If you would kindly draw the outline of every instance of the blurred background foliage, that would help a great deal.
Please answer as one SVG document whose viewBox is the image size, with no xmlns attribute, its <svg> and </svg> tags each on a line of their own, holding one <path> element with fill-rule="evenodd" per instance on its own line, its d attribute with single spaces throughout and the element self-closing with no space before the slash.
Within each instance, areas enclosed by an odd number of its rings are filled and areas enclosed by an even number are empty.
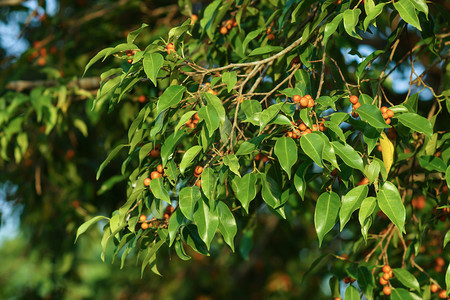
<svg viewBox="0 0 450 300">
<path fill-rule="evenodd" d="M 100 181 L 95 180 L 96 169 L 115 145 L 126 140 L 128 126 L 143 105 L 139 100 L 140 95 L 154 95 L 157 91 L 146 85 L 134 90 L 117 109 L 109 112 L 105 108 L 92 110 L 92 104 L 98 85 L 97 75 L 111 66 L 107 64 L 94 64 L 83 80 L 79 80 L 86 64 L 99 50 L 124 42 L 127 34 L 145 22 L 150 27 L 139 36 L 139 44 L 146 45 L 166 35 L 169 29 L 187 20 L 177 1 L 103 0 L 40 1 L 0 0 L 1 39 L 0 50 L 0 126 L 8 121 L 6 115 L 25 116 L 16 129 L 10 128 L 10 135 L 23 131 L 27 136 L 27 150 L 20 154 L 21 145 L 1 146 L 0 172 L 1 230 L 14 232 L 0 239 L 0 299 L 297 299 L 308 296 L 317 299 L 328 299 L 331 295 L 327 280 L 331 277 L 328 263 L 332 260 L 338 273 L 339 264 L 333 256 L 319 251 L 313 223 L 314 201 L 296 202 L 291 206 L 305 211 L 304 217 L 291 224 L 276 217 L 269 211 L 262 211 L 237 240 L 239 253 L 233 254 L 217 240 L 209 258 L 190 253 L 194 260 L 185 262 L 167 251 L 158 264 L 163 277 L 156 276 L 148 270 L 141 280 L 140 268 L 135 266 L 135 257 L 130 256 L 120 271 L 120 260 L 111 264 L 100 261 L 101 225 L 89 232 L 74 246 L 75 233 L 78 226 L 95 215 L 109 215 L 126 200 L 126 184 L 113 176 L 120 173 L 121 159 L 114 159 L 104 172 Z M 353 238 L 351 230 L 345 230 L 331 241 L 328 249 L 340 254 L 351 253 L 360 245 L 344 242 Z M 357 41 L 336 37 L 337 54 L 344 49 L 358 49 Z M 336 54 L 339 65 L 347 64 L 349 73 L 357 64 L 356 60 L 348 60 L 350 56 Z M 406 93 L 395 93 L 392 87 L 388 92 L 393 103 L 401 103 Z M 191 1 L 194 14 L 204 8 L 210 1 Z M 438 68 L 435 78 L 429 78 L 429 84 L 436 86 L 441 80 L 442 70 Z M 378 48 L 376 43 L 382 41 L 375 36 L 366 46 Z M 376 232 L 388 224 L 381 221 L 373 226 Z M 9 226 L 15 217 L 21 218 L 16 229 Z M 422 101 L 419 106 L 426 112 L 432 104 Z M 13 204 L 13 210 L 5 216 L 6 203 Z M 396 56 L 400 57 L 406 52 L 400 46 Z M 346 275 L 342 264 L 342 274 L 334 274 L 341 278 Z M 103 193 L 108 185 L 113 188 Z M 33 106 L 28 101 L 39 103 Z"/>
</svg>

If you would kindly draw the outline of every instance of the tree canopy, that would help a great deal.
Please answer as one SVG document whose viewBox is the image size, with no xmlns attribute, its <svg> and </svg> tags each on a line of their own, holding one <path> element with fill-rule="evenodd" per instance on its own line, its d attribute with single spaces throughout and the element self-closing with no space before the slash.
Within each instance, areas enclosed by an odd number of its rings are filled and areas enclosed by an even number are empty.
<svg viewBox="0 0 450 300">
<path fill-rule="evenodd" d="M 449 252 L 445 250 L 450 237 L 448 188 L 450 184 L 449 81 L 449 3 L 444 1 L 405 0 L 393 1 L 227 0 L 148 3 L 133 0 L 92 2 L 54 1 L 54 7 L 39 2 L 35 8 L 13 3 L 0 6 L 0 19 L 7 23 L 19 21 L 21 38 L 31 43 L 27 50 L 15 58 L 3 41 L 0 99 L 0 146 L 1 186 L 7 201 L 21 208 L 20 235 L 0 247 L 6 265 L 0 276 L 1 296 L 83 299 L 90 298 L 166 297 L 179 299 L 256 298 L 378 299 L 388 295 L 393 299 L 446 298 L 450 287 Z"/>
</svg>

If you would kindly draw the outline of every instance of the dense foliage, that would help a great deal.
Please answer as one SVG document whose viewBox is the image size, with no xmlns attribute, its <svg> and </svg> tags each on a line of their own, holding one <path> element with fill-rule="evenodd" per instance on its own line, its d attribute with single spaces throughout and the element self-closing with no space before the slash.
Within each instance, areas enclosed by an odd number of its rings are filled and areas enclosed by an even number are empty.
<svg viewBox="0 0 450 300">
<path fill-rule="evenodd" d="M 450 239 L 448 189 L 450 182 L 450 136 L 448 125 L 450 98 L 448 71 L 449 47 L 447 3 L 416 0 L 384 1 L 232 1 L 216 0 L 206 4 L 178 1 L 183 21 L 165 30 L 147 22 L 123 38 L 115 37 L 88 62 L 84 54 L 77 65 L 84 64 L 85 79 L 75 80 L 53 68 L 42 69 L 51 80 L 32 83 L 11 80 L 0 98 L 1 154 L 5 178 L 20 186 L 19 177 L 35 185 L 12 196 L 24 201 L 24 217 L 39 228 L 30 237 L 35 243 L 42 235 L 54 240 L 67 233 L 77 239 L 96 223 L 102 225 L 101 259 L 119 260 L 121 269 L 132 255 L 139 261 L 141 272 L 167 273 L 160 267 L 170 268 L 169 257 L 203 262 L 203 255 L 216 257 L 218 282 L 226 280 L 226 269 L 239 266 L 233 274 L 237 287 L 250 268 L 264 269 L 263 258 L 292 257 L 286 265 L 269 263 L 279 270 L 266 279 L 265 293 L 296 297 L 309 296 L 321 282 L 329 283 L 332 297 L 373 299 L 389 294 L 394 299 L 445 298 L 450 282 L 449 253 L 443 251 Z M 59 51 L 38 43 L 20 59 L 35 60 L 41 66 L 43 53 Z M 45 227 L 45 223 L 64 212 L 64 227 Z M 74 240 L 68 237 L 58 247 L 62 261 Z M 230 286 L 208 294 L 232 295 Z M 321 279 L 307 288 L 304 283 L 311 275 Z M 408 83 L 405 92 L 397 92 L 400 82 Z M 246 262 L 232 259 L 237 251 Z M 96 186 L 93 169 L 102 185 Z M 103 29 L 97 27 L 95 35 L 101 36 Z M 100 74 L 100 83 L 90 76 Z M 104 213 L 93 217 L 99 207 Z M 247 295 L 262 296 L 247 290 Z M 394 74 L 403 78 L 392 81 Z"/>
</svg>

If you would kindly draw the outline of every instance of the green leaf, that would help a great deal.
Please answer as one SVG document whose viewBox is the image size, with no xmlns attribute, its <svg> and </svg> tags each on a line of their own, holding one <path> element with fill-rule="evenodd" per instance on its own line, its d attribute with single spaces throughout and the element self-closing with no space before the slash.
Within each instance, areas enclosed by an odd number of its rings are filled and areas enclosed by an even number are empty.
<svg viewBox="0 0 450 300">
<path fill-rule="evenodd" d="M 213 169 L 208 167 L 203 170 L 201 177 L 201 189 L 205 195 L 211 202 L 212 203 L 214 203 L 216 191 L 216 186 L 218 178 Z"/>
<path fill-rule="evenodd" d="M 163 179 L 161 178 L 154 178 L 156 179 L 152 179 L 150 183 L 150 187 L 151 191 L 155 197 L 164 201 L 170 204 L 171 204 L 169 193 L 164 187 L 163 184 Z"/>
<path fill-rule="evenodd" d="M 263 199 L 270 207 L 274 209 L 281 205 L 280 196 L 281 198 L 281 193 L 280 188 L 276 180 L 271 177 L 271 176 L 264 174 L 260 174 L 260 178 L 262 186 L 261 195 Z"/>
<path fill-rule="evenodd" d="M 155 241 L 153 246 L 147 248 L 147 253 L 143 261 L 141 269 L 141 278 L 143 275 L 143 273 L 147 265 L 154 263 L 156 258 L 156 254 L 159 249 L 166 241 L 162 239 L 157 242 Z"/>
<path fill-rule="evenodd" d="M 421 299 L 421 298 L 414 294 L 404 289 L 400 288 L 392 288 L 391 290 L 391 294 L 390 299 L 393 300 L 416 300 Z"/>
<path fill-rule="evenodd" d="M 105 160 L 100 166 L 97 172 L 96 176 L 96 180 L 98 180 L 103 170 L 110 162 L 120 151 L 122 148 L 130 146 L 127 144 L 123 144 L 115 147 L 109 154 Z"/>
<path fill-rule="evenodd" d="M 444 173 L 445 172 L 447 167 L 446 165 L 441 158 L 429 155 L 419 156 L 419 164 L 425 169 L 431 172 L 436 171 Z"/>
<path fill-rule="evenodd" d="M 180 191 L 179 196 L 179 206 L 184 216 L 188 219 L 192 221 L 193 219 L 193 214 L 195 205 L 201 198 L 201 194 L 200 189 L 196 186 L 192 186 L 194 187 L 185 187 Z"/>
<path fill-rule="evenodd" d="M 448 230 L 444 238 L 443 244 L 443 248 L 445 248 L 447 244 L 450 240 L 450 230 Z"/>
<path fill-rule="evenodd" d="M 358 267 L 358 276 L 357 278 L 358 284 L 363 292 L 364 292 L 365 297 L 369 300 L 373 299 L 373 290 L 375 287 L 375 281 L 373 275 L 369 269 L 365 266 L 360 266 L 362 267 Z"/>
<path fill-rule="evenodd" d="M 400 232 L 404 232 L 404 225 L 406 217 L 406 213 L 405 208 L 401 200 L 400 194 L 396 186 L 387 180 L 379 190 L 377 194 L 377 199 L 378 205 L 381 209 L 392 222 L 396 225 Z"/>
<path fill-rule="evenodd" d="M 163 111 L 164 110 L 174 105 L 177 105 L 181 100 L 186 89 L 185 87 L 177 85 L 173 85 L 169 87 L 168 87 L 159 98 L 157 105 L 157 115 Z"/>
<path fill-rule="evenodd" d="M 380 15 L 385 5 L 385 3 L 380 3 L 375 6 L 373 3 L 373 0 L 366 0 L 365 3 L 365 7 L 366 15 L 367 15 L 365 19 L 363 24 L 364 28 L 364 30 L 367 30 L 368 27 L 372 21 L 373 20 L 379 15 Z M 372 5 L 369 9 L 367 6 L 368 3 L 372 3 L 373 7 Z"/>
<path fill-rule="evenodd" d="M 397 268 L 393 269 L 393 271 L 396 278 L 397 279 L 406 287 L 411 288 L 409 289 L 414 289 L 420 293 L 420 286 L 415 276 L 405 269 Z"/>
<path fill-rule="evenodd" d="M 361 225 L 362 226 L 363 226 L 366 219 L 370 217 L 376 207 L 377 202 L 375 197 L 367 197 L 362 201 L 359 212 L 359 221 Z"/>
<path fill-rule="evenodd" d="M 445 280 L 446 283 L 447 297 L 450 291 L 450 265 L 449 263 L 446 271 Z"/>
<path fill-rule="evenodd" d="M 185 253 L 185 249 L 184 251 L 182 240 L 180 239 L 175 242 L 175 250 L 179 258 L 186 261 L 191 259 L 191 257 Z"/>
<path fill-rule="evenodd" d="M 402 19 L 406 22 L 415 27 L 420 31 L 422 31 L 418 17 L 413 3 L 409 0 L 401 0 L 397 2 L 394 2 L 394 6 L 395 8 L 399 13 Z"/>
<path fill-rule="evenodd" d="M 219 218 L 217 212 L 210 207 L 202 198 L 197 203 L 196 209 L 195 209 L 193 217 L 196 224 L 198 228 L 198 232 L 200 237 L 205 243 L 209 251 L 211 241 L 212 241 L 219 224 Z"/>
<path fill-rule="evenodd" d="M 239 162 L 237 158 L 234 154 L 230 154 L 223 157 L 223 163 L 227 166 L 228 166 L 231 171 L 238 176 L 241 177 L 239 170 L 240 168 Z"/>
<path fill-rule="evenodd" d="M 175 128 L 175 132 L 176 132 L 184 125 L 188 122 L 196 112 L 197 111 L 189 111 L 184 114 L 183 115 L 180 119 L 178 123 Z"/>
<path fill-rule="evenodd" d="M 306 185 L 305 174 L 311 163 L 307 161 L 301 164 L 297 169 L 294 175 L 294 185 L 302 200 L 304 200 L 304 196 L 306 191 Z"/>
<path fill-rule="evenodd" d="M 405 113 L 394 117 L 396 117 L 399 121 L 400 123 L 409 128 L 413 130 L 424 134 L 431 138 L 433 133 L 433 129 L 431 123 L 425 118 L 417 114 L 413 113 Z"/>
<path fill-rule="evenodd" d="M 244 40 L 242 44 L 243 51 L 245 51 L 250 41 L 251 42 L 253 40 L 260 34 L 266 30 L 265 28 L 259 28 L 249 33 L 248 34 Z"/>
<path fill-rule="evenodd" d="M 224 72 L 222 76 L 222 82 L 226 84 L 227 86 L 228 94 L 233 89 L 237 82 L 237 72 L 235 71 Z"/>
<path fill-rule="evenodd" d="M 288 175 L 289 180 L 291 176 L 291 170 L 292 166 L 296 163 L 297 159 L 297 148 L 296 144 L 292 138 L 286 137 L 281 137 L 276 141 L 274 149 L 274 154 L 278 157 L 280 164 L 283 169 Z"/>
<path fill-rule="evenodd" d="M 178 233 L 178 229 L 184 224 L 185 218 L 181 210 L 177 209 L 173 213 L 170 217 L 169 223 L 168 225 L 169 241 L 170 239 L 169 247 L 171 247 Z"/>
<path fill-rule="evenodd" d="M 312 134 L 305 135 L 300 138 L 300 143 L 301 147 L 306 154 L 318 165 L 323 168 L 324 167 L 322 161 L 323 154 L 323 150 L 325 146 L 325 143 L 321 136 L 315 133 L 310 133 Z"/>
<path fill-rule="evenodd" d="M 342 202 L 341 207 L 339 214 L 340 220 L 340 231 L 342 231 L 344 227 L 350 218 L 352 214 L 355 210 L 360 208 L 362 202 L 366 197 L 368 193 L 368 189 L 367 185 L 362 185 L 356 187 L 351 190 L 342 198 Z"/>
<path fill-rule="evenodd" d="M 381 112 L 375 105 L 367 104 L 362 104 L 357 110 L 357 111 L 360 116 L 361 120 L 366 121 L 372 126 L 376 128 L 382 128 L 380 129 L 389 128 L 389 126 L 385 122 Z"/>
<path fill-rule="evenodd" d="M 264 130 L 265 127 L 279 112 L 284 103 L 284 102 L 276 104 L 275 104 L 268 107 L 268 108 L 261 112 L 260 117 L 260 132 Z"/>
<path fill-rule="evenodd" d="M 160 150 L 162 162 L 163 167 L 165 167 L 168 160 L 172 158 L 174 153 L 175 148 L 181 141 L 185 136 L 186 134 L 185 130 L 181 130 L 183 131 L 178 131 L 173 133 L 168 137 L 164 140 L 164 142 L 161 147 L 161 152 Z"/>
<path fill-rule="evenodd" d="M 358 290 L 354 286 L 350 285 L 346 288 L 346 289 L 344 297 L 345 300 L 360 300 L 360 298 Z"/>
<path fill-rule="evenodd" d="M 102 216 L 96 216 L 82 224 L 77 230 L 76 238 L 74 243 L 76 243 L 77 240 L 79 236 L 85 232 L 94 224 L 103 219 L 108 219 L 109 221 L 109 218 Z"/>
<path fill-rule="evenodd" d="M 361 14 L 361 10 L 359 9 L 348 9 L 343 12 L 344 17 L 344 27 L 346 32 L 351 36 L 355 38 L 362 39 L 358 34 L 356 34 L 355 28 L 358 23 L 359 19 L 359 15 Z"/>
<path fill-rule="evenodd" d="M 256 175 L 252 173 L 247 173 L 249 174 L 244 175 L 241 179 L 237 178 L 234 179 L 237 180 L 236 192 L 235 190 L 237 199 L 241 202 L 242 206 L 248 214 L 248 210 L 250 202 L 256 197 L 256 183 L 257 179 Z"/>
<path fill-rule="evenodd" d="M 144 23 L 143 23 L 140 28 L 131 32 L 127 35 L 127 42 L 128 44 L 132 44 L 134 41 L 139 35 L 143 30 L 144 28 L 148 27 L 148 25 Z"/>
<path fill-rule="evenodd" d="M 83 78 L 88 69 L 96 62 L 102 58 L 109 52 L 114 49 L 113 47 L 109 47 L 107 48 L 106 48 L 97 53 L 88 63 L 85 68 L 83 75 Z"/>
<path fill-rule="evenodd" d="M 164 63 L 164 59 L 162 55 L 158 53 L 148 53 L 148 52 L 144 55 L 143 62 L 144 71 L 147 76 L 153 83 L 156 88 L 157 85 L 157 81 L 156 79 L 159 72 Z"/>
<path fill-rule="evenodd" d="M 317 200 L 315 211 L 314 220 L 316 230 L 319 240 L 319 247 L 321 246 L 324 236 L 333 228 L 337 221 L 340 205 L 340 199 L 338 195 L 334 192 L 326 192 L 321 194 Z"/>
<path fill-rule="evenodd" d="M 422 11 L 426 16 L 428 20 L 428 7 L 426 3 L 426 0 L 410 0 L 410 1 L 414 6 L 417 10 Z"/>
<path fill-rule="evenodd" d="M 217 205 L 217 209 L 219 216 L 219 223 L 218 228 L 224 238 L 225 242 L 229 245 L 234 253 L 234 238 L 237 232 L 237 227 L 235 219 L 232 213 L 228 207 L 225 203 L 220 201 Z"/>
<path fill-rule="evenodd" d="M 449 186 L 450 188 L 450 165 L 449 165 L 446 170 L 445 175 L 446 180 L 448 188 Z"/>
<path fill-rule="evenodd" d="M 214 106 L 208 105 L 207 105 L 203 107 L 198 111 L 198 116 L 200 117 L 200 121 L 203 120 L 205 121 L 209 133 L 209 137 L 211 137 L 215 133 L 213 132 L 219 128 L 219 122 L 220 122 L 218 113 Z"/>
<path fill-rule="evenodd" d="M 249 55 L 250 56 L 254 56 L 267 54 L 275 52 L 278 52 L 284 49 L 280 46 L 273 46 L 267 45 L 255 49 L 250 52 Z"/>
<path fill-rule="evenodd" d="M 207 102 L 207 103 L 209 106 L 213 106 L 216 110 L 219 116 L 220 122 L 220 124 L 224 124 L 226 121 L 226 114 L 225 109 L 223 106 L 222 102 L 217 96 L 210 93 L 205 93 L 203 94 Z"/>
<path fill-rule="evenodd" d="M 184 154 L 182 160 L 179 165 L 179 167 L 180 173 L 184 175 L 185 170 L 192 164 L 192 162 L 202 149 L 202 147 L 198 145 L 197 145 L 188 149 Z"/>
<path fill-rule="evenodd" d="M 343 14 L 338 14 L 333 20 L 325 25 L 324 36 L 323 40 L 324 44 L 325 46 L 330 36 L 336 31 L 344 16 Z"/>
<path fill-rule="evenodd" d="M 333 141 L 332 144 L 334 148 L 337 155 L 343 160 L 345 164 L 351 167 L 359 170 L 364 173 L 364 167 L 362 159 L 358 153 L 349 145 L 345 143 L 345 144 L 339 143 L 341 142 Z"/>
<path fill-rule="evenodd" d="M 369 183 L 372 184 L 379 176 L 380 172 L 380 168 L 381 168 L 379 164 L 373 161 L 368 165 L 366 165 L 364 175 L 369 179 Z"/>
</svg>

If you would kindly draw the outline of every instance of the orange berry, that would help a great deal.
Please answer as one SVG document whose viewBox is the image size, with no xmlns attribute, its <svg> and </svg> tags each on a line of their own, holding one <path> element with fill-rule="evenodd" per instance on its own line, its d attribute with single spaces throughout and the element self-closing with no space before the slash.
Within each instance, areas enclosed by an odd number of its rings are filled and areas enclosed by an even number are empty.
<svg viewBox="0 0 450 300">
<path fill-rule="evenodd" d="M 141 228 L 144 230 L 148 229 L 149 227 L 148 223 L 145 223 L 145 222 L 141 224 Z"/>
<path fill-rule="evenodd" d="M 388 117 L 391 118 L 394 116 L 394 112 L 392 110 L 388 109 L 386 113 L 387 113 Z"/>
<path fill-rule="evenodd" d="M 156 149 L 154 149 L 150 151 L 150 155 L 154 158 L 158 158 L 160 154 L 160 151 L 159 150 L 155 148 Z"/>
<path fill-rule="evenodd" d="M 307 128 L 307 126 L 303 123 L 302 122 L 299 126 L 299 128 L 301 131 L 305 131 Z"/>
<path fill-rule="evenodd" d="M 435 284 L 431 284 L 430 289 L 432 293 L 435 293 L 439 291 L 439 286 Z"/>
<path fill-rule="evenodd" d="M 436 265 L 442 267 L 445 265 L 445 262 L 443 258 L 441 257 L 437 257 L 435 260 Z"/>
<path fill-rule="evenodd" d="M 360 115 L 356 112 L 354 111 L 351 113 L 352 117 L 356 118 Z"/>
<path fill-rule="evenodd" d="M 348 277 L 344 277 L 343 280 L 344 283 L 346 284 L 350 283 L 350 278 Z"/>
<path fill-rule="evenodd" d="M 157 172 L 161 173 L 162 175 L 164 173 L 164 169 L 162 165 L 163 164 L 159 164 L 157 167 Z"/>
<path fill-rule="evenodd" d="M 143 222 L 146 221 L 147 217 L 146 215 L 141 215 L 139 219 L 142 223 Z"/>
<path fill-rule="evenodd" d="M 309 100 L 305 97 L 301 97 L 300 102 L 301 107 L 307 107 L 309 102 Z"/>
<path fill-rule="evenodd" d="M 305 98 L 309 99 L 308 100 L 312 99 L 312 96 L 308 94 L 304 96 L 306 97 Z"/>
<path fill-rule="evenodd" d="M 269 161 L 269 160 L 268 156 L 264 155 L 263 154 L 262 161 L 265 163 Z"/>
<path fill-rule="evenodd" d="M 229 30 L 231 29 L 233 25 L 233 21 L 229 19 L 229 21 L 228 19 L 225 23 L 225 27 Z"/>
<path fill-rule="evenodd" d="M 170 215 L 169 217 L 169 214 L 165 213 L 164 215 L 164 219 L 167 219 L 165 220 L 169 219 Z"/>
<path fill-rule="evenodd" d="M 388 110 L 388 108 L 384 106 L 383 105 L 380 109 L 383 114 L 387 112 Z"/>
<path fill-rule="evenodd" d="M 261 153 L 259 153 L 255 155 L 254 160 L 257 161 L 261 160 Z"/>
<path fill-rule="evenodd" d="M 227 28 L 223 26 L 223 27 L 220 28 L 220 32 L 222 35 L 226 35 L 228 33 L 228 29 Z"/>
<path fill-rule="evenodd" d="M 389 282 L 386 280 L 382 277 L 380 277 L 379 281 L 381 285 L 385 285 Z"/>
<path fill-rule="evenodd" d="M 351 95 L 349 100 L 350 100 L 351 103 L 354 104 L 358 103 L 359 99 L 358 100 L 358 96 L 354 95 Z"/>
<path fill-rule="evenodd" d="M 342 300 L 342 298 L 340 297 L 336 297 L 332 300 Z"/>
<path fill-rule="evenodd" d="M 448 298 L 447 297 L 447 291 L 443 289 L 439 292 L 439 295 L 438 293 L 439 298 L 444 299 Z"/>
<path fill-rule="evenodd" d="M 319 129 L 322 133 L 323 132 L 327 129 L 323 123 L 320 123 L 319 125 Z"/>
<path fill-rule="evenodd" d="M 391 271 L 391 267 L 388 265 L 384 265 L 382 269 L 383 272 L 385 273 L 389 273 Z"/>
<path fill-rule="evenodd" d="M 271 33 L 269 35 L 268 33 L 268 37 L 267 35 L 268 40 L 274 40 L 275 39 L 275 35 Z"/>
<path fill-rule="evenodd" d="M 199 180 L 194 184 L 198 187 L 201 188 L 201 180 Z"/>
<path fill-rule="evenodd" d="M 162 176 L 159 172 L 155 171 L 152 171 L 150 177 L 151 175 L 151 179 L 161 178 Z"/>
<path fill-rule="evenodd" d="M 358 102 L 355 104 L 353 104 L 353 108 L 354 110 L 358 109 L 361 105 L 362 104 Z"/>
<path fill-rule="evenodd" d="M 194 14 L 191 16 L 191 25 L 194 25 L 197 20 L 198 20 L 198 16 Z"/>
<path fill-rule="evenodd" d="M 198 167 L 197 165 L 194 171 L 194 173 L 199 175 L 200 174 L 202 173 L 203 169 L 203 167 L 199 165 Z"/>
<path fill-rule="evenodd" d="M 299 95 L 294 95 L 293 98 L 293 102 L 295 103 L 299 103 L 302 97 Z"/>
<path fill-rule="evenodd" d="M 385 286 L 383 289 L 383 293 L 388 296 L 389 295 L 391 294 L 391 288 L 389 286 Z"/>
<path fill-rule="evenodd" d="M 196 120 L 199 120 L 200 119 L 198 115 L 198 113 L 195 113 L 193 117 L 195 121 Z"/>
<path fill-rule="evenodd" d="M 386 113 L 382 113 L 382 115 L 385 120 L 389 118 L 387 113 L 385 112 Z"/>
<path fill-rule="evenodd" d="M 138 100 L 140 103 L 144 103 L 146 100 L 146 99 L 145 95 L 140 95 L 138 99 Z"/>
<path fill-rule="evenodd" d="M 286 137 L 292 138 L 293 137 L 293 133 L 289 131 L 289 132 L 286 133 Z"/>
<path fill-rule="evenodd" d="M 307 128 L 304 133 L 304 134 L 308 134 L 312 133 L 311 129 Z"/>
<path fill-rule="evenodd" d="M 388 126 L 391 122 L 391 119 L 387 118 L 389 119 L 385 119 L 387 120 L 385 121 Z"/>
<path fill-rule="evenodd" d="M 313 99 L 309 99 L 308 102 L 308 107 L 314 107 L 315 103 Z"/>
<path fill-rule="evenodd" d="M 144 186 L 149 186 L 151 181 L 151 178 L 145 178 L 143 182 Z"/>
<path fill-rule="evenodd" d="M 383 273 L 383 274 L 382 278 L 387 281 L 391 278 L 390 274 L 388 273 Z"/>
</svg>

